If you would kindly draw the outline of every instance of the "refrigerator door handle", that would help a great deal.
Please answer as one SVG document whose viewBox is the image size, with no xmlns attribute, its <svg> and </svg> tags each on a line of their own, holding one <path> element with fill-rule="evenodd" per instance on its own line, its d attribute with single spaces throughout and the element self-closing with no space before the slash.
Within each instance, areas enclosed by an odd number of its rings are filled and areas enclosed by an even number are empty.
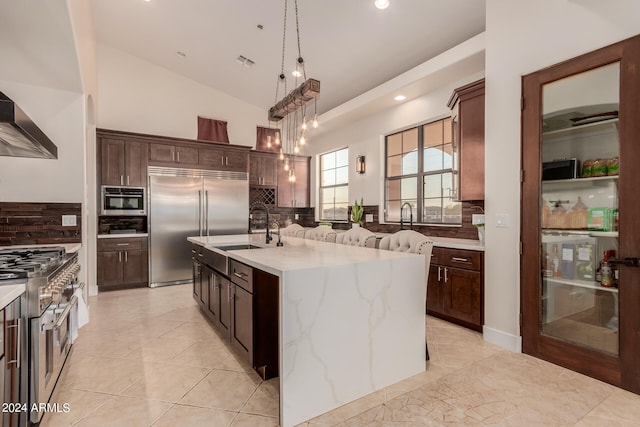
<svg viewBox="0 0 640 427">
<path fill-rule="evenodd" d="M 198 209 L 198 220 L 199 236 L 201 237 L 203 236 L 202 217 L 202 191 L 198 189 L 198 204 L 199 202 Z"/>
<path fill-rule="evenodd" d="M 205 190 L 205 220 L 206 236 L 209 236 L 209 207 L 208 190 Z"/>
</svg>

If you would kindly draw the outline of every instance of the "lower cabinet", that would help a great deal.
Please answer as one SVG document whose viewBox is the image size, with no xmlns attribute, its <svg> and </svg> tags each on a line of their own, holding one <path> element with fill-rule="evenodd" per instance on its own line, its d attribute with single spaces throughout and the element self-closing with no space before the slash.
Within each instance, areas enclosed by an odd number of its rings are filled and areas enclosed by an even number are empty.
<svg viewBox="0 0 640 427">
<path fill-rule="evenodd" d="M 194 244 L 192 249 L 194 269 L 193 267 L 194 298 L 203 311 L 223 336 L 229 339 L 231 347 L 235 349 L 238 355 L 247 361 L 263 379 L 278 377 L 278 297 L 279 281 L 278 277 L 238 262 L 232 259 L 228 260 L 228 277 L 205 262 L 211 258 L 208 250 Z"/>
<path fill-rule="evenodd" d="M 427 313 L 434 316 L 481 332 L 484 321 L 483 302 L 484 285 L 483 280 L 483 253 L 478 251 L 434 247 L 433 249 L 427 286 Z"/>
<path fill-rule="evenodd" d="M 118 238 L 98 239 L 97 256 L 97 270 L 98 286 L 100 291 L 148 286 L 148 246 L 146 237 L 138 237 L 134 238 Z"/>
</svg>

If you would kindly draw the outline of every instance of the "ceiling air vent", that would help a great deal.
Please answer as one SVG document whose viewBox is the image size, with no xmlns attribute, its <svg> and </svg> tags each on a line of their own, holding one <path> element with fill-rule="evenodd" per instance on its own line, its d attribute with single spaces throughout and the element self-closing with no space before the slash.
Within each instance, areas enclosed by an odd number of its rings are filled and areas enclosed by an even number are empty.
<svg viewBox="0 0 640 427">
<path fill-rule="evenodd" d="M 237 62 L 238 63 L 242 65 L 246 68 L 248 68 L 252 67 L 255 63 L 255 62 L 242 55 L 239 55 L 236 60 Z"/>
</svg>

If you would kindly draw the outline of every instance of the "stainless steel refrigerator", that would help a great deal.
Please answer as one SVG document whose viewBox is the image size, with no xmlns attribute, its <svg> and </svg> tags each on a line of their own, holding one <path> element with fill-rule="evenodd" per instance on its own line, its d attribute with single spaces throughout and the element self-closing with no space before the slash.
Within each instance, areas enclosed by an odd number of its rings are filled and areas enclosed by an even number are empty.
<svg viewBox="0 0 640 427">
<path fill-rule="evenodd" d="M 148 214 L 150 287 L 186 283 L 192 281 L 192 265 L 190 244 L 186 239 L 190 236 L 199 236 L 233 234 L 243 234 L 247 232 L 249 196 L 248 173 L 183 169 L 150 166 L 148 170 L 149 180 L 149 210 Z"/>
</svg>

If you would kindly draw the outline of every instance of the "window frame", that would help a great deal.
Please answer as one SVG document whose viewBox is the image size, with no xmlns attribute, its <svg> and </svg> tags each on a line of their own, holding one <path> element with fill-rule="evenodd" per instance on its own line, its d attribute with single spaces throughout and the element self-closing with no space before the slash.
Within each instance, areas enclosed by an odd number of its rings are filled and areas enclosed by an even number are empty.
<svg viewBox="0 0 640 427">
<path fill-rule="evenodd" d="M 319 221 L 348 223 L 349 219 L 349 169 L 350 165 L 349 152 L 349 146 L 345 146 L 340 148 L 328 151 L 318 155 L 318 201 L 317 218 Z M 347 162 L 346 166 L 347 170 L 347 182 L 345 183 L 322 186 L 322 175 L 324 170 L 322 168 L 323 161 L 322 157 L 333 153 L 337 153 L 346 149 L 347 157 Z M 346 186 L 347 194 L 347 217 L 343 219 L 339 218 L 335 219 L 335 208 L 336 204 L 335 197 L 333 201 L 334 215 L 332 218 L 324 218 L 323 200 L 322 195 L 324 189 L 332 189 L 341 188 Z M 335 171 L 339 168 L 335 165 L 332 169 Z"/>
<path fill-rule="evenodd" d="M 437 175 L 441 176 L 447 173 L 451 173 L 454 186 L 455 182 L 456 167 L 455 162 L 456 149 L 452 128 L 452 165 L 450 169 L 441 169 L 437 172 L 433 171 L 424 172 L 424 152 L 425 148 L 424 133 L 424 126 L 438 122 L 444 122 L 452 119 L 449 115 L 431 119 L 387 134 L 382 138 L 384 160 L 383 165 L 384 169 L 382 211 L 381 217 L 384 219 L 384 223 L 393 224 L 399 224 L 401 220 L 395 221 L 387 219 L 388 217 L 387 206 L 389 203 L 388 185 L 389 181 L 400 181 L 406 178 L 415 178 L 416 182 L 416 208 L 413 213 L 414 220 L 414 224 L 437 227 L 462 227 L 463 222 L 462 213 L 460 217 L 460 222 L 453 223 L 445 222 L 426 222 L 423 214 L 424 208 L 424 177 Z M 418 150 L 417 173 L 388 177 L 388 137 L 411 130 L 415 128 L 418 132 Z M 455 200 L 452 195 L 451 199 L 454 202 L 462 204 L 462 202 Z M 440 200 L 442 201 L 447 198 L 441 195 Z M 433 147 L 443 147 L 446 143 Z M 453 127 L 453 120 L 451 124 Z"/>
</svg>

